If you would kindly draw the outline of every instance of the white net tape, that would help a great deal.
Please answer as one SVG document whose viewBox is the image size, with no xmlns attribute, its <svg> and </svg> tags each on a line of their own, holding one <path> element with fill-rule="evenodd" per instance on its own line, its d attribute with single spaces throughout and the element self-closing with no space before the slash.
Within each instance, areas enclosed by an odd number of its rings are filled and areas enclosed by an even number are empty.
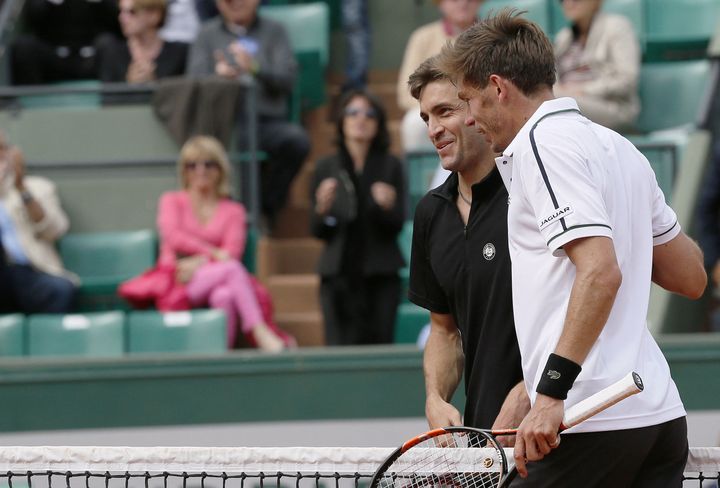
<svg viewBox="0 0 720 488">
<path fill-rule="evenodd" d="M 160 447 L 0 447 L 0 473 L 13 472 L 17 473 L 53 471 L 60 472 L 166 472 L 285 473 L 349 473 L 372 474 L 393 449 L 389 448 L 325 448 L 319 447 L 254 448 Z M 700 447 L 691 449 L 685 472 L 720 472 L 720 447 Z M 508 461 L 512 461 L 512 451 L 505 449 Z"/>
</svg>

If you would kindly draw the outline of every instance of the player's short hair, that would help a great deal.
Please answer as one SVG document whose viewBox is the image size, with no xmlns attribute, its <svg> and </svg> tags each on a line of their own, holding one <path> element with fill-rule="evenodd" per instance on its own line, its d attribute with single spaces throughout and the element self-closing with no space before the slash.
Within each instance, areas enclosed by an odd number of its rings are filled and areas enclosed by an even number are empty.
<svg viewBox="0 0 720 488">
<path fill-rule="evenodd" d="M 521 16 L 522 12 L 512 8 L 504 8 L 497 13 L 480 21 L 462 33 L 453 44 L 447 44 L 442 51 L 438 60 L 438 67 L 452 78 L 481 89 L 486 87 L 493 73 L 509 80 L 527 96 L 544 87 L 552 87 L 556 79 L 555 59 L 552 44 L 539 26 Z"/>
<path fill-rule="evenodd" d="M 410 76 L 408 80 L 408 88 L 411 94 L 415 99 L 419 100 L 423 90 L 429 83 L 442 80 L 450 80 L 447 74 L 438 68 L 438 54 L 425 60 Z"/>
<path fill-rule="evenodd" d="M 167 0 L 134 0 L 133 4 L 135 8 L 142 9 L 153 10 L 157 10 L 161 13 L 158 28 L 163 27 L 165 23 L 167 12 Z"/>
</svg>

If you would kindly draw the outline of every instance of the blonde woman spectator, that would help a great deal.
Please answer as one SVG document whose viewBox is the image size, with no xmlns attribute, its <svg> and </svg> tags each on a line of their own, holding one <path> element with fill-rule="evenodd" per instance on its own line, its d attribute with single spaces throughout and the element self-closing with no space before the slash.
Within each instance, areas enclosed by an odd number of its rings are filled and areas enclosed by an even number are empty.
<svg viewBox="0 0 720 488">
<path fill-rule="evenodd" d="M 420 117 L 418 102 L 410 94 L 407 86 L 407 82 L 410 76 L 421 63 L 429 57 L 438 54 L 444 45 L 476 22 L 478 10 L 483 0 L 433 0 L 441 15 L 441 19 L 418 28 L 411 35 L 406 46 L 397 84 L 398 105 L 405 113 L 402 123 L 401 131 L 403 148 L 406 152 L 423 149 L 435 150 L 428 140 L 426 126 Z"/>
<path fill-rule="evenodd" d="M 120 294 L 134 304 L 153 302 L 160 310 L 175 310 L 207 306 L 223 310 L 227 318 L 227 341 L 229 349 L 234 347 L 240 332 L 251 345 L 268 352 L 275 352 L 296 344 L 293 338 L 265 319 L 253 279 L 240 261 L 246 242 L 246 215 L 244 207 L 229 198 L 230 165 L 225 151 L 217 139 L 206 136 L 195 136 L 188 140 L 182 148 L 178 164 L 179 177 L 182 189 L 162 194 L 159 203 L 157 221 L 160 238 L 160 253 L 156 267 L 137 278 L 124 283 L 120 288 Z M 157 284 L 169 276 L 170 284 L 161 292 L 157 292 Z M 153 290 L 153 295 L 145 290 Z"/>
<path fill-rule="evenodd" d="M 638 115 L 640 108 L 637 90 L 641 57 L 638 40 L 629 20 L 622 16 L 600 12 L 603 0 L 561 0 L 563 12 L 572 24 L 559 32 L 555 41 L 558 80 L 554 88 L 555 97 L 574 97 L 583 114 L 595 122 L 615 130 L 622 130 L 632 127 Z"/>
</svg>

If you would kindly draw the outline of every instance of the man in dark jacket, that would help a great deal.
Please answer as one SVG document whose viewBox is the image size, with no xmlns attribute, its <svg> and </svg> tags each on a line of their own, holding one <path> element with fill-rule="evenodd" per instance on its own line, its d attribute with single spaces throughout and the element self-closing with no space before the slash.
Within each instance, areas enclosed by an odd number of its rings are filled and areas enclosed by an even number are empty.
<svg viewBox="0 0 720 488">
<path fill-rule="evenodd" d="M 190 51 L 188 66 L 188 74 L 195 77 L 215 75 L 230 79 L 237 79 L 243 76 L 253 76 L 258 86 L 257 105 L 259 119 L 258 136 L 258 148 L 268 154 L 262 171 L 262 202 L 263 212 L 271 223 L 279 210 L 284 206 L 291 182 L 301 166 L 309 151 L 309 138 L 301 126 L 286 121 L 288 103 L 297 75 L 297 64 L 286 33 L 282 25 L 258 15 L 259 0 L 217 0 L 216 4 L 221 15 L 205 23 Z"/>
</svg>

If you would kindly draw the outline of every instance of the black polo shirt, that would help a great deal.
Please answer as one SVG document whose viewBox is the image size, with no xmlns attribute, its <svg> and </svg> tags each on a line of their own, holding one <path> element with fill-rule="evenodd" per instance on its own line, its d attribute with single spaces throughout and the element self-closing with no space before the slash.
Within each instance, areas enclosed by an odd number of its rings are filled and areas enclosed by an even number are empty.
<svg viewBox="0 0 720 488">
<path fill-rule="evenodd" d="M 467 227 L 456 205 L 458 178 L 456 173 L 451 174 L 443 185 L 425 195 L 416 208 L 414 223 L 410 271 L 409 300 L 433 312 L 452 315 L 462 335 L 462 345 L 465 358 L 465 376 L 466 402 L 464 416 L 465 425 L 483 428 L 491 427 L 507 394 L 523 377 L 513 318 L 511 276 L 511 262 L 508 248 L 507 227 L 508 193 L 496 168 L 489 175 L 472 187 L 473 199 Z"/>
</svg>

